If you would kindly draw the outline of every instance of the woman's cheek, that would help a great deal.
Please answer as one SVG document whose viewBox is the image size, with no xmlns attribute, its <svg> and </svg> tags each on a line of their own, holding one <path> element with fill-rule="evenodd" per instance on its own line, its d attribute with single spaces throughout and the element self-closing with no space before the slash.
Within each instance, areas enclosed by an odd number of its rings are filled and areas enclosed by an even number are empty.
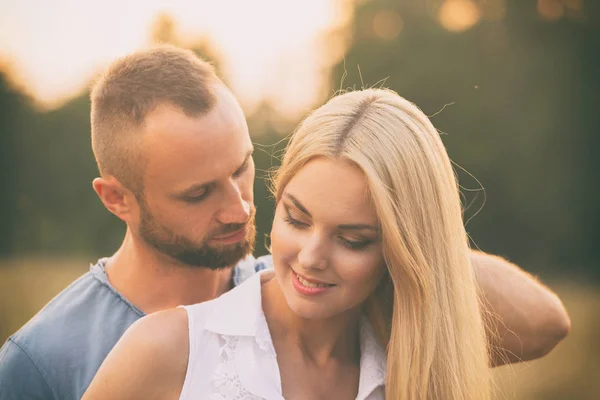
<svg viewBox="0 0 600 400">
<path fill-rule="evenodd" d="M 271 232 L 271 248 L 273 256 L 280 262 L 289 263 L 294 256 L 297 253 L 294 235 L 291 228 L 283 219 L 276 215 Z"/>
<path fill-rule="evenodd" d="M 351 281 L 357 285 L 363 287 L 370 287 L 377 284 L 383 275 L 385 267 L 382 258 L 377 252 L 373 253 L 364 253 L 347 251 L 343 260 L 340 260 L 339 265 L 343 265 L 346 266 L 337 273 L 345 277 L 347 281 Z"/>
</svg>

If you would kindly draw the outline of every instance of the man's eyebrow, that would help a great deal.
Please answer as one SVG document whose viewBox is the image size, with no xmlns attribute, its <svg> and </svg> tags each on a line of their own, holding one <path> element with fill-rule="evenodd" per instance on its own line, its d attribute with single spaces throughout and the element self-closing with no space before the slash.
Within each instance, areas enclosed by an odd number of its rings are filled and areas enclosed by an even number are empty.
<svg viewBox="0 0 600 400">
<path fill-rule="evenodd" d="M 243 168 L 247 163 L 251 157 L 254 151 L 254 147 L 252 147 L 247 153 L 244 159 L 244 160 L 241 164 L 236 170 L 236 172 Z"/>
<path fill-rule="evenodd" d="M 287 197 L 299 210 L 305 214 L 310 217 L 312 217 L 310 213 L 308 211 L 301 203 L 297 198 L 290 194 L 286 192 L 285 194 L 284 192 L 284 197 Z"/>
</svg>

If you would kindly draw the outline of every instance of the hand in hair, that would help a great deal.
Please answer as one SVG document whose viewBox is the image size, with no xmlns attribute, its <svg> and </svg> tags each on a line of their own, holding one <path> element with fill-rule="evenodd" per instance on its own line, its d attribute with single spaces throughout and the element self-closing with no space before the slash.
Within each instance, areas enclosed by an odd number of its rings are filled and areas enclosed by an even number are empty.
<svg viewBox="0 0 600 400">
<path fill-rule="evenodd" d="M 471 260 L 479 286 L 482 290 L 485 315 L 484 319 L 490 345 L 490 361 L 492 366 L 496 366 L 539 358 L 547 354 L 563 339 L 569 334 L 571 324 L 569 317 L 559 297 L 533 277 L 510 262 L 499 257 L 476 251 L 472 251 Z"/>
</svg>

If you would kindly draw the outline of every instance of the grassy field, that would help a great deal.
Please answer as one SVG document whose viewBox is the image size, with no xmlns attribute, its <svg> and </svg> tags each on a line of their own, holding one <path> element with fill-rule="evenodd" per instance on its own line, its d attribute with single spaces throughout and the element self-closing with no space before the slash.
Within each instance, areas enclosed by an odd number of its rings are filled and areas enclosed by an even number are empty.
<svg viewBox="0 0 600 400">
<path fill-rule="evenodd" d="M 561 296 L 570 314 L 572 321 L 572 331 L 569 337 L 550 354 L 542 359 L 531 362 L 497 368 L 494 372 L 497 386 L 495 400 L 593 400 L 600 399 L 600 290 L 580 283 L 558 281 L 551 285 Z M 90 261 L 76 260 L 12 260 L 0 263 L 0 338 L 2 342 L 28 320 L 49 300 L 73 280 L 88 270 Z"/>
</svg>

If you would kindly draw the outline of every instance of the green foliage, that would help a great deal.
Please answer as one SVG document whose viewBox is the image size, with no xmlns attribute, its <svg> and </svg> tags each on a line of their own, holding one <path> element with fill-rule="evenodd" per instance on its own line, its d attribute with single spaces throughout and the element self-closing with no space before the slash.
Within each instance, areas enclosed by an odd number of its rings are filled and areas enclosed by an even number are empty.
<svg viewBox="0 0 600 400">
<path fill-rule="evenodd" d="M 5 75 L 0 73 L 0 117 L 2 133 L 0 137 L 0 186 L 2 186 L 4 195 L 0 197 L 0 221 L 2 221 L 0 232 L 0 255 L 8 255 L 11 249 L 12 237 L 15 223 L 14 218 L 14 211 L 16 204 L 14 185 L 16 179 L 14 176 L 14 162 L 13 156 L 14 152 L 15 122 L 13 117 L 10 113 L 18 106 L 18 100 L 17 95 L 8 90 Z"/>
<path fill-rule="evenodd" d="M 461 33 L 449 33 L 436 20 L 436 7 L 427 7 L 433 2 L 377 0 L 363 3 L 357 8 L 352 28 L 353 41 L 343 61 L 334 68 L 332 84 L 335 88 L 358 88 L 383 84 L 421 107 L 440 131 L 452 159 L 480 181 L 484 188 L 487 201 L 481 212 L 470 221 L 467 228 L 476 245 L 487 251 L 505 255 L 534 270 L 542 271 L 554 268 L 600 278 L 599 258 L 596 247 L 600 237 L 600 190 L 597 186 L 600 168 L 598 157 L 593 157 L 599 141 L 600 122 L 596 111 L 600 89 L 600 29 L 598 8 L 584 7 L 585 18 L 565 19 L 558 22 L 543 21 L 536 11 L 534 2 L 507 1 L 505 18 L 493 21 L 482 20 L 474 27 Z M 397 37 L 389 39 L 376 34 L 377 17 L 383 12 L 401 16 L 402 28 Z M 475 202 L 466 211 L 466 220 L 483 206 L 483 192 L 465 191 L 465 205 Z M 459 170 L 462 185 L 473 190 L 481 187 L 474 178 Z"/>
</svg>

